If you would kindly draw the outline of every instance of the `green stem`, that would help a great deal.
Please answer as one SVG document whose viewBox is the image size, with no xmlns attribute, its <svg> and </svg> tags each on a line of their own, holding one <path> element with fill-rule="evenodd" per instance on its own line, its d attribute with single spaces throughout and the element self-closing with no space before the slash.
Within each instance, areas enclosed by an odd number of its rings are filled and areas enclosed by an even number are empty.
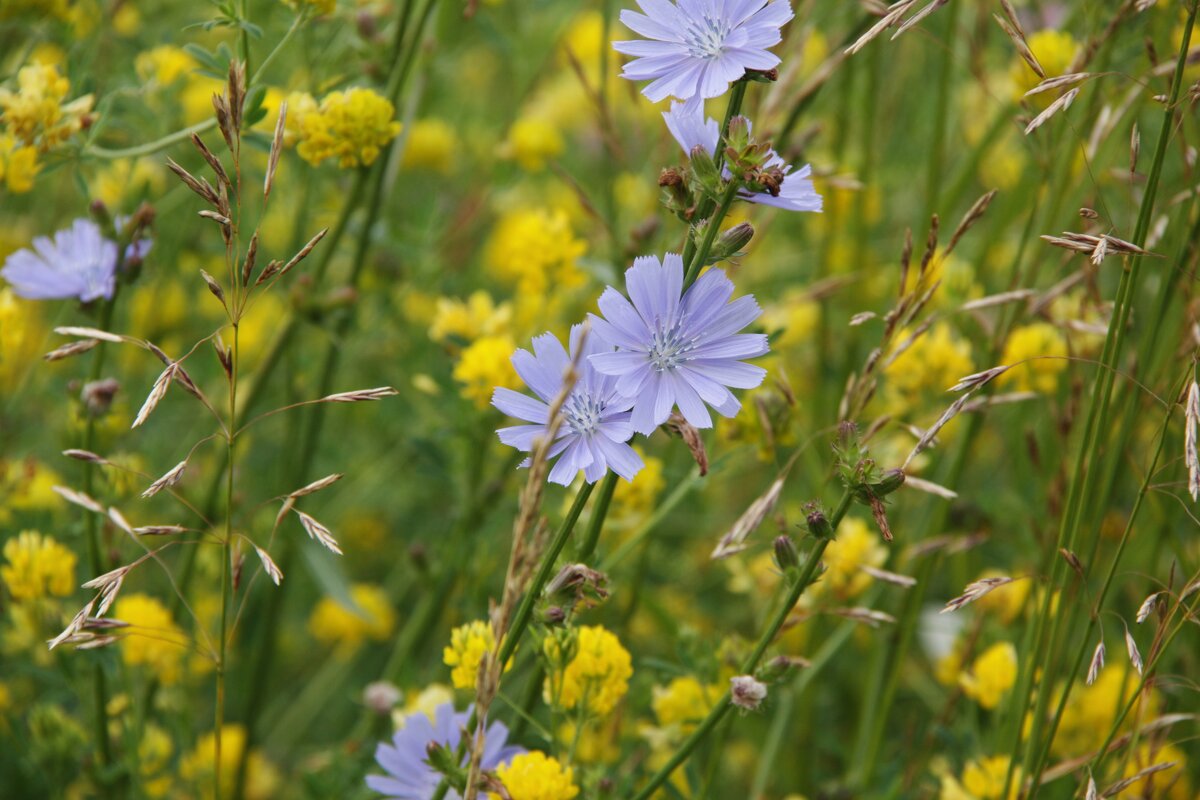
<svg viewBox="0 0 1200 800">
<path fill-rule="evenodd" d="M 739 112 L 744 99 L 747 82 L 739 79 L 734 85 L 720 131 L 720 136 L 714 156 L 714 162 L 719 176 L 724 159 L 725 142 L 727 138 L 729 123 Z M 685 243 L 682 258 L 685 265 L 689 267 L 687 273 L 692 273 L 690 266 L 693 262 L 696 248 L 694 238 L 689 234 Z M 699 203 L 695 215 L 696 220 L 710 218 L 715 204 L 710 200 L 706 198 Z M 685 280 L 684 289 L 692 282 Z"/>
<path fill-rule="evenodd" d="M 593 509 L 591 518 L 582 538 L 575 549 L 574 556 L 576 561 L 585 562 L 594 554 L 619 476 L 614 472 L 610 471 L 605 478 Z"/>
<path fill-rule="evenodd" d="M 720 203 L 716 211 L 707 221 L 704 237 L 699 248 L 689 263 L 683 285 L 685 290 L 696 280 L 708 257 L 715 239 L 719 232 L 720 226 L 737 196 L 737 192 L 740 187 L 740 180 L 734 175 L 729 181 L 720 199 Z"/>
<path fill-rule="evenodd" d="M 217 687 L 214 736 L 215 746 L 214 775 L 214 799 L 219 800 L 222 795 L 220 782 L 221 770 L 222 731 L 224 723 L 225 691 L 225 680 L 227 671 L 228 613 L 232 600 L 231 562 L 232 558 L 234 495 L 234 460 L 237 425 L 237 388 L 239 347 L 238 343 L 239 323 L 233 319 L 231 368 L 229 378 L 229 422 L 227 442 L 227 468 L 225 518 L 225 538 L 222 544 L 220 637 L 218 643 L 219 653 L 216 671 L 216 683 Z"/>
<path fill-rule="evenodd" d="M 822 537 L 809 553 L 799 577 L 788 589 L 785 597 L 767 628 L 760 637 L 752 653 L 742 665 L 742 674 L 753 674 L 768 648 L 772 643 L 806 588 L 812 583 L 824 552 L 831 539 Z M 648 800 L 654 792 L 668 780 L 673 772 L 686 761 L 697 746 L 716 726 L 732 707 L 731 695 L 727 691 L 692 734 L 688 736 L 664 766 L 658 770 L 646 785 L 634 796 L 633 800 Z M 846 491 L 829 520 L 831 529 L 835 531 L 848 510 L 852 500 L 852 492 Z"/>
</svg>

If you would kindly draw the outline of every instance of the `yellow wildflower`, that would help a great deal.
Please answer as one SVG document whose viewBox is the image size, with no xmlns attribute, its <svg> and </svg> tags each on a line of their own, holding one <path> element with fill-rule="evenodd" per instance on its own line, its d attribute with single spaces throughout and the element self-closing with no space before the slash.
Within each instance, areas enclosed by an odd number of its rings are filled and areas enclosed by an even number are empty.
<svg viewBox="0 0 1200 800">
<path fill-rule="evenodd" d="M 216 757 L 216 736 L 211 731 L 201 737 L 194 748 L 181 759 L 180 773 L 184 780 L 192 784 L 198 793 L 199 800 L 211 800 L 214 796 L 214 777 Z M 246 733 L 242 725 L 228 724 L 221 728 L 221 740 L 220 797 L 231 797 L 234 793 L 234 787 L 242 754 L 246 746 Z M 244 796 L 249 800 L 266 800 L 276 796 L 281 780 L 277 769 L 257 750 L 251 750 L 247 759 L 247 769 Z"/>
<path fill-rule="evenodd" d="M 808 342 L 812 339 L 820 320 L 821 308 L 819 303 L 802 290 L 791 290 L 779 301 L 765 307 L 761 322 L 767 331 L 780 332 L 773 342 L 773 349 L 784 350 Z"/>
<path fill-rule="evenodd" d="M 173 779 L 170 767 L 170 760 L 173 750 L 173 744 L 169 735 L 159 726 L 150 723 L 145 726 L 143 737 L 138 746 L 138 767 L 141 777 L 141 785 L 147 795 L 152 798 L 166 797 L 171 790 Z"/>
<path fill-rule="evenodd" d="M 472 400 L 479 409 L 487 408 L 495 387 L 517 388 L 519 384 L 518 376 L 510 360 L 516 347 L 511 337 L 506 335 L 493 336 L 483 336 L 464 349 L 452 373 L 454 379 L 463 385 L 461 391 L 463 397 Z"/>
<path fill-rule="evenodd" d="M 653 690 L 652 708 L 660 726 L 673 734 L 684 735 L 690 734 L 699 722 L 705 718 L 714 705 L 723 695 L 722 686 L 715 684 L 704 684 L 691 675 L 673 678 L 666 687 L 655 686 Z"/>
<path fill-rule="evenodd" d="M 381 587 L 372 584 L 356 583 L 350 587 L 350 597 L 357 609 L 348 607 L 329 596 L 322 597 L 310 615 L 308 626 L 310 631 L 317 640 L 327 645 L 337 645 L 348 650 L 356 648 L 369 638 L 378 641 L 387 640 L 395 625 L 395 612 L 385 592 Z"/>
<path fill-rule="evenodd" d="M 49 510 L 57 508 L 62 500 L 53 490 L 54 485 L 63 485 L 63 480 L 53 469 L 31 459 L 19 463 L 11 462 L 6 465 L 0 461 L 0 479 L 5 491 L 4 506 L 0 507 L 0 511 L 11 510 Z"/>
<path fill-rule="evenodd" d="M 1001 386 L 1013 386 L 1019 391 L 1035 391 L 1048 395 L 1057 391 L 1059 375 L 1068 367 L 1066 341 L 1058 329 L 1048 323 L 1038 322 L 1014 329 L 1006 342 L 1001 362 L 1010 366 L 1026 360 L 1026 363 L 1014 366 L 996 379 Z"/>
<path fill-rule="evenodd" d="M 1051 754 L 1061 757 L 1074 757 L 1093 751 L 1101 746 L 1115 719 L 1116 711 L 1135 695 L 1138 684 L 1138 675 L 1124 665 L 1113 665 L 1103 668 L 1091 686 L 1081 685 L 1073 687 L 1059 726 L 1059 730 L 1052 744 Z M 1128 730 L 1132 720 L 1152 717 L 1159 702 L 1158 695 L 1152 691 L 1149 695 L 1149 709 L 1139 708 L 1144 701 L 1139 699 L 1121 730 Z M 1049 708 L 1054 708 L 1059 694 Z"/>
<path fill-rule="evenodd" d="M 1056 77 L 1065 74 L 1070 68 L 1079 50 L 1079 45 L 1069 32 L 1053 29 L 1044 29 L 1027 36 L 1027 43 L 1048 78 Z M 1020 56 L 1014 55 L 1010 73 L 1013 86 L 1013 100 L 1021 103 L 1025 93 L 1039 84 L 1042 80 Z M 1057 97 L 1056 93 L 1052 91 L 1040 93 L 1027 100 L 1037 107 L 1045 108 Z"/>
<path fill-rule="evenodd" d="M 522 169 L 532 172 L 540 171 L 545 168 L 546 162 L 552 160 L 561 154 L 566 147 L 561 134 L 556 126 L 546 118 L 539 116 L 523 116 L 514 122 L 509 131 L 507 139 L 500 147 L 500 151 L 503 156 L 514 159 Z"/>
<path fill-rule="evenodd" d="M 182 108 L 184 121 L 189 125 L 197 124 L 212 118 L 214 114 L 212 103 L 212 95 L 221 93 L 227 87 L 225 82 L 198 72 L 188 72 L 185 85 L 179 94 L 179 103 Z"/>
<path fill-rule="evenodd" d="M 176 47 L 172 44 L 162 44 L 139 54 L 133 61 L 133 68 L 138 72 L 138 77 L 146 82 L 152 80 L 160 86 L 169 86 L 196 68 L 196 60 L 181 47 Z"/>
<path fill-rule="evenodd" d="M 307 116 L 319 113 L 319 105 L 312 95 L 304 92 L 292 92 L 286 96 L 287 110 L 287 115 L 285 122 L 284 145 L 290 147 L 295 145 L 302 137 L 302 122 Z"/>
<path fill-rule="evenodd" d="M 179 679 L 188 641 L 186 634 L 172 620 L 169 610 L 159 600 L 144 594 L 121 595 L 115 605 L 113 616 L 129 624 L 130 628 L 125 628 L 120 644 L 122 656 L 125 663 L 132 666 L 145 665 L 163 684 L 172 684 Z"/>
<path fill-rule="evenodd" d="M 911 407 L 922 395 L 930 393 L 942 395 L 961 378 L 975 371 L 971 360 L 969 343 L 957 337 L 947 323 L 936 323 L 922 335 L 887 368 L 888 389 L 907 407 Z M 898 337 L 897 342 L 905 342 L 910 332 L 902 331 Z"/>
<path fill-rule="evenodd" d="M 9 191 L 16 194 L 29 192 L 33 187 L 35 178 L 40 169 L 37 150 L 34 146 L 21 144 L 11 135 L 0 133 L 0 179 L 3 179 Z"/>
<path fill-rule="evenodd" d="M 161 194 L 165 187 L 165 178 L 161 169 L 155 159 L 118 159 L 108 162 L 107 166 L 98 172 L 96 178 L 91 187 L 94 198 L 100 200 L 110 209 L 120 209 L 126 206 L 125 200 L 137 201 L 145 194 Z"/>
<path fill-rule="evenodd" d="M 974 660 L 970 672 L 960 675 L 959 682 L 965 694 L 976 701 L 984 709 L 993 709 L 997 707 L 1004 696 L 1015 683 L 1017 675 L 1017 655 L 1012 643 L 1000 642 L 991 646 Z"/>
<path fill-rule="evenodd" d="M 579 794 L 579 789 L 573 781 L 573 769 L 562 765 L 556 760 L 539 751 L 532 751 L 517 755 L 508 763 L 498 767 L 496 772 L 512 800 L 571 800 Z M 499 795 L 493 793 L 490 800 L 499 800 Z"/>
<path fill-rule="evenodd" d="M 576 262 L 587 250 L 586 242 L 574 237 L 566 212 L 560 209 L 519 208 L 503 214 L 486 244 L 485 263 L 493 275 L 516 288 L 520 295 L 543 298 L 552 290 L 556 292 L 583 284 L 584 277 Z"/>
<path fill-rule="evenodd" d="M 846 517 L 839 526 L 834 540 L 829 543 L 822 558 L 826 569 L 817 585 L 817 594 L 828 595 L 840 601 L 849 600 L 859 595 L 871 585 L 874 578 L 863 570 L 864 566 L 880 568 L 887 560 L 887 550 L 876 533 L 861 519 L 854 517 Z"/>
<path fill-rule="evenodd" d="M 92 109 L 93 97 L 88 95 L 65 104 L 63 102 L 70 90 L 70 82 L 60 74 L 54 65 L 33 64 L 23 67 L 18 73 L 18 92 L 0 87 L 0 122 L 6 126 L 8 132 L 25 145 L 34 145 L 43 153 L 62 142 L 81 129 L 85 117 Z"/>
<path fill-rule="evenodd" d="M 572 20 L 562 38 L 561 46 L 564 51 L 570 51 L 570 56 L 583 67 L 589 68 L 598 63 L 603 49 L 608 46 L 604 39 L 604 23 L 602 15 L 597 10 L 585 10 L 577 14 Z M 569 67 L 570 59 L 563 53 L 563 67 Z M 615 63 L 615 59 L 610 60 Z"/>
<path fill-rule="evenodd" d="M 575 761 L 584 764 L 613 764 L 620 758 L 620 750 L 618 745 L 619 719 L 614 717 L 611 724 L 607 722 L 600 725 L 586 723 L 576 736 L 577 727 L 575 722 L 570 720 L 563 723 L 557 731 L 560 744 L 574 752 Z"/>
<path fill-rule="evenodd" d="M 339 166 L 345 168 L 372 164 L 386 145 L 400 133 L 401 124 L 393 120 L 395 111 L 391 102 L 371 89 L 353 88 L 342 92 L 334 92 L 325 96 L 315 112 L 304 113 L 298 121 L 299 141 L 297 152 L 313 166 L 328 158 L 336 158 Z"/>
<path fill-rule="evenodd" d="M 964 769 L 961 778 L 961 783 L 950 776 L 943 776 L 939 800 L 1000 800 L 1004 794 L 1004 788 L 1010 761 L 1009 756 L 996 756 L 969 762 Z M 1015 779 L 1008 794 L 1008 798 L 1017 798 L 1020 784 L 1019 779 Z"/>
<path fill-rule="evenodd" d="M 423 169 L 448 174 L 452 169 L 455 156 L 461 148 L 458 136 L 453 127 L 445 121 L 437 118 L 426 118 L 413 123 L 407 135 L 401 165 L 407 169 Z"/>
<path fill-rule="evenodd" d="M 582 703 L 587 713 L 601 717 L 609 714 L 628 690 L 628 680 L 632 675 L 632 661 L 629 653 L 614 634 L 599 626 L 584 626 L 579 629 L 575 655 L 565 669 L 554 669 L 543 687 L 546 701 L 564 709 L 573 709 Z M 558 641 L 547 636 L 544 647 L 552 664 L 560 657 Z"/>
<path fill-rule="evenodd" d="M 392 715 L 393 723 L 398 730 L 406 725 L 409 718 L 417 714 L 423 714 L 428 717 L 431 722 L 436 720 L 436 710 L 442 705 L 454 702 L 454 692 L 452 688 L 444 684 L 438 683 L 432 683 L 423 688 L 420 692 L 407 694 L 405 706 L 394 709 Z"/>
<path fill-rule="evenodd" d="M 495 638 L 490 624 L 485 621 L 476 620 L 453 629 L 451 633 L 451 643 L 443 650 L 443 662 L 452 668 L 451 676 L 454 687 L 460 689 L 475 689 L 480 664 L 485 653 L 493 649 L 495 645 Z"/>
<path fill-rule="evenodd" d="M 455 337 L 469 343 L 481 336 L 493 336 L 506 332 L 509 328 L 512 316 L 512 308 L 510 303 L 496 304 L 489 293 L 479 290 L 472 293 L 465 301 L 447 297 L 437 297 L 435 315 L 429 331 L 430 338 L 437 342 L 444 342 L 450 337 Z"/>
<path fill-rule="evenodd" d="M 35 531 L 23 531 L 16 537 L 6 541 L 2 552 L 7 563 L 0 567 L 0 576 L 14 601 L 31 601 L 53 596 L 64 597 L 70 595 L 74 589 L 75 554 L 52 538 Z"/>
<path fill-rule="evenodd" d="M 1132 757 L 1125 762 L 1124 778 L 1130 778 L 1138 772 L 1156 764 L 1174 763 L 1175 767 L 1141 778 L 1128 787 L 1126 796 L 1133 798 L 1154 798 L 1158 800 L 1196 800 L 1197 795 L 1192 792 L 1188 773 L 1186 756 L 1181 749 L 1170 743 L 1156 744 L 1144 741 L 1139 744 Z"/>
<path fill-rule="evenodd" d="M 43 323 L 38 302 L 18 298 L 8 287 L 0 288 L 0 354 L 0 394 L 10 397 L 30 368 L 39 362 L 46 336 L 46 330 Z"/>
</svg>

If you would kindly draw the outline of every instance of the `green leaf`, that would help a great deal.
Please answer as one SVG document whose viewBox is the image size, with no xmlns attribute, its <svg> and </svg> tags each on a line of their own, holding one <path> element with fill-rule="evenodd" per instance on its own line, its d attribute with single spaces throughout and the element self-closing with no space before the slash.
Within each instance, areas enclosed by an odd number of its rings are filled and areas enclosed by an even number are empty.
<svg viewBox="0 0 1200 800">
<path fill-rule="evenodd" d="M 323 592 L 333 598 L 337 603 L 354 612 L 365 616 L 365 612 L 353 601 L 350 591 L 350 584 L 340 561 L 326 550 L 312 542 L 306 541 L 301 546 L 303 561 L 311 575 Z"/>
</svg>

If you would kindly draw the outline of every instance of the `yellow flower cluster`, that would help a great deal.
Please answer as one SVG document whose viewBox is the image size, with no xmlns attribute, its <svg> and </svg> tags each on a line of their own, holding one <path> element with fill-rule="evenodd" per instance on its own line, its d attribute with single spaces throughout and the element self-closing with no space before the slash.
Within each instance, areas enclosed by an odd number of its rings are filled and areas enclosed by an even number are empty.
<svg viewBox="0 0 1200 800">
<path fill-rule="evenodd" d="M 1135 695 L 1138 684 L 1138 675 L 1122 665 L 1111 665 L 1102 669 L 1092 686 L 1076 685 L 1072 690 L 1051 749 L 1052 754 L 1061 757 L 1074 757 L 1093 751 L 1101 746 L 1114 721 L 1116 712 Z M 1152 691 L 1149 695 L 1150 710 L 1137 710 L 1145 700 L 1139 700 L 1122 729 L 1127 730 L 1131 720 L 1136 720 L 1142 715 L 1149 719 L 1155 713 L 1153 709 L 1159 705 L 1159 697 Z M 1057 696 L 1050 708 L 1057 704 Z"/>
<path fill-rule="evenodd" d="M 886 370 L 889 390 L 904 407 L 895 410 L 899 413 L 909 409 L 922 395 L 930 393 L 942 394 L 964 376 L 974 372 L 969 343 L 957 337 L 947 323 L 937 323 L 923 335 L 917 338 Z M 901 332 L 897 341 L 906 341 L 909 332 Z"/>
<path fill-rule="evenodd" d="M 210 731 L 200 738 L 194 748 L 181 759 L 180 773 L 184 780 L 192 784 L 197 792 L 199 800 L 211 800 L 214 796 L 214 776 L 216 760 L 216 736 Z M 228 724 L 221 727 L 220 780 L 220 797 L 229 797 L 233 795 L 240 761 L 246 746 L 246 734 L 243 725 Z M 280 787 L 281 779 L 275 767 L 258 750 L 252 750 L 247 759 L 247 769 L 244 796 L 250 800 L 266 800 L 275 796 Z"/>
<path fill-rule="evenodd" d="M 1034 391 L 1045 394 L 1051 394 L 1057 390 L 1059 377 L 1069 364 L 1065 359 L 1068 353 L 1066 341 L 1058 329 L 1049 323 L 1038 322 L 1014 329 L 1006 342 L 1002 357 L 1002 363 L 1012 365 L 1026 362 L 1009 370 L 998 377 L 997 381 L 1002 386 L 1012 387 L 1019 391 Z"/>
<path fill-rule="evenodd" d="M 162 86 L 166 86 L 172 84 L 192 71 L 197 65 L 192 56 L 177 46 L 164 44 L 138 54 L 135 60 L 135 69 L 140 79 L 147 82 L 152 80 Z"/>
<path fill-rule="evenodd" d="M 630 654 L 615 635 L 600 626 L 586 626 L 579 628 L 575 655 L 565 669 L 554 669 L 544 685 L 545 701 L 564 709 L 574 709 L 579 706 L 590 715 L 602 717 L 610 713 L 627 692 L 629 679 L 632 675 L 632 662 Z M 552 665 L 562 660 L 558 642 L 552 637 L 546 637 L 544 649 Z"/>
<path fill-rule="evenodd" d="M 860 518 L 848 517 L 839 525 L 836 537 L 826 548 L 823 559 L 826 570 L 815 587 L 814 595 L 828 596 L 840 601 L 846 601 L 859 595 L 869 587 L 873 580 L 872 576 L 863 570 L 864 566 L 881 568 L 887 558 L 887 550 L 876 533 Z"/>
<path fill-rule="evenodd" d="M 539 751 L 532 751 L 517 755 L 508 763 L 498 767 L 496 772 L 512 800 L 571 800 L 580 793 L 573 780 L 573 769 L 562 765 L 555 759 Z M 499 800 L 500 796 L 494 793 L 490 795 L 491 800 Z"/>
<path fill-rule="evenodd" d="M 715 684 L 704 684 L 691 675 L 673 678 L 666 687 L 653 687 L 652 709 L 660 726 L 674 734 L 686 735 L 691 733 L 699 722 L 703 720 L 723 693 L 722 686 Z"/>
<path fill-rule="evenodd" d="M 965 672 L 959 676 L 959 683 L 966 695 L 974 700 L 984 709 L 993 709 L 997 707 L 1004 696 L 1014 685 L 1017 675 L 1017 655 L 1012 643 L 1001 642 L 991 646 L 975 659 L 969 672 Z"/>
<path fill-rule="evenodd" d="M 495 387 L 517 388 L 519 384 L 518 376 L 510 360 L 516 348 L 514 340 L 509 335 L 484 335 L 463 350 L 452 372 L 453 378 L 462 384 L 461 395 L 475 403 L 476 407 L 482 409 L 487 407 Z"/>
<path fill-rule="evenodd" d="M 326 596 L 318 602 L 309 619 L 309 630 L 318 641 L 328 645 L 337 645 L 349 650 L 356 648 L 369 638 L 378 641 L 386 640 L 390 636 L 395 624 L 395 613 L 385 591 L 379 586 L 359 583 L 351 586 L 350 597 L 357 608 L 348 608 L 333 598 Z"/>
<path fill-rule="evenodd" d="M 519 208 L 504 214 L 497 223 L 486 246 L 485 263 L 493 275 L 516 289 L 520 294 L 543 298 L 548 292 L 576 287 L 583 283 L 584 277 L 576 262 L 587 250 L 586 242 L 575 237 L 566 213 L 563 209 Z"/>
<path fill-rule="evenodd" d="M 318 106 L 310 96 L 299 96 L 294 106 L 289 100 L 288 124 L 298 139 L 297 152 L 314 167 L 328 158 L 336 158 L 340 167 L 348 168 L 372 164 L 386 145 L 400 133 L 402 125 L 393 119 L 395 111 L 391 102 L 372 90 L 363 87 L 327 94 Z"/>
<path fill-rule="evenodd" d="M 653 456 L 647 456 L 639 445 L 634 445 L 634 449 L 643 460 L 645 465 L 632 481 L 618 481 L 613 493 L 612 504 L 612 517 L 622 521 L 640 517 L 649 513 L 654 507 L 658 497 L 665 486 L 665 480 L 663 474 L 664 464 L 662 460 Z"/>
<path fill-rule="evenodd" d="M 454 687 L 460 689 L 475 689 L 480 665 L 485 653 L 491 650 L 495 645 L 495 638 L 490 624 L 485 621 L 476 620 L 453 629 L 451 635 L 451 643 L 443 650 L 443 662 L 452 668 L 451 678 Z"/>
<path fill-rule="evenodd" d="M 137 748 L 138 769 L 145 794 L 152 798 L 166 797 L 171 790 L 172 778 L 170 767 L 171 756 L 174 748 L 169 734 L 160 727 L 151 723 L 146 725 L 142 739 Z"/>
<path fill-rule="evenodd" d="M 557 127 L 549 120 L 543 117 L 530 115 L 519 118 L 510 128 L 507 140 L 501 146 L 500 151 L 503 156 L 514 159 L 522 169 L 532 172 L 542 171 L 547 163 L 561 154 L 565 148 L 565 143 Z"/>
<path fill-rule="evenodd" d="M 315 15 L 325 15 L 332 14 L 336 9 L 336 0 L 283 0 L 286 5 L 298 11 L 302 11 L 310 9 Z"/>
<path fill-rule="evenodd" d="M 130 666 L 144 665 L 164 684 L 173 684 L 179 679 L 188 641 L 186 634 L 174 622 L 169 611 L 159 600 L 144 594 L 132 594 L 119 597 L 112 616 L 130 624 L 120 642 L 122 658 Z"/>
<path fill-rule="evenodd" d="M 960 781 L 950 776 L 943 776 L 939 800 L 1000 800 L 1004 795 L 1004 786 L 1010 762 L 1009 756 L 994 756 L 971 762 L 964 768 Z M 1008 799 L 1016 798 L 1021 781 L 1015 778 L 1009 792 Z"/>
<path fill-rule="evenodd" d="M 70 90 L 70 83 L 53 64 L 35 63 L 21 68 L 17 77 L 18 90 L 0 88 L 0 177 L 12 193 L 29 192 L 39 169 L 38 157 L 64 141 L 82 128 L 93 104 L 92 95 L 86 95 L 68 103 L 63 103 Z"/>
<path fill-rule="evenodd" d="M 0 576 L 14 601 L 34 601 L 53 596 L 63 597 L 71 594 L 74 589 L 75 554 L 51 537 L 32 531 L 23 531 L 18 536 L 7 541 L 2 551 L 7 564 L 0 566 Z"/>
<path fill-rule="evenodd" d="M 496 304 L 489 293 L 480 289 L 472 293 L 465 301 L 447 297 L 437 297 L 434 318 L 428 333 L 434 342 L 443 342 L 452 337 L 471 342 L 482 336 L 494 336 L 508 331 L 512 317 L 512 306 L 508 303 Z"/>
</svg>

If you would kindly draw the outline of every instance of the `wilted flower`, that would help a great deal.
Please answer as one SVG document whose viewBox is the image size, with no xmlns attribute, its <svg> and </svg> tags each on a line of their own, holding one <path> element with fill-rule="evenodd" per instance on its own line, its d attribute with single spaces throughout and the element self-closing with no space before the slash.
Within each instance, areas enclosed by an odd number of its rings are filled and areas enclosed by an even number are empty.
<svg viewBox="0 0 1200 800">
<path fill-rule="evenodd" d="M 780 63 L 780 59 L 766 49 L 781 42 L 780 28 L 792 18 L 792 9 L 786 0 L 707 0 L 703 2 L 683 0 L 678 5 L 667 0 L 637 0 L 645 14 L 623 9 L 619 17 L 623 24 L 648 40 L 617 41 L 612 44 L 617 51 L 635 57 L 624 69 L 622 76 L 632 80 L 652 80 L 642 93 L 655 103 L 671 95 L 681 100 L 716 97 L 724 93 L 731 82 L 740 79 L 747 69 L 770 70 Z"/>
<path fill-rule="evenodd" d="M 763 164 L 763 170 L 779 169 L 783 175 L 777 195 L 769 192 L 753 192 L 743 188 L 739 190 L 738 197 L 752 203 L 768 205 L 791 211 L 821 212 L 823 205 L 822 196 L 816 192 L 811 177 L 811 166 L 807 164 L 795 171 L 772 148 Z M 663 112 L 663 117 L 670 132 L 686 153 L 690 154 L 695 147 L 702 147 L 710 156 L 715 155 L 720 137 L 720 126 L 714 118 L 704 116 L 703 105 L 673 102 L 670 110 Z M 729 170 L 725 169 L 725 177 L 729 178 Z"/>
<path fill-rule="evenodd" d="M 602 477 L 609 468 L 628 481 L 643 467 L 642 458 L 626 443 L 635 433 L 629 419 L 633 399 L 617 393 L 618 379 L 601 373 L 592 366 L 589 356 L 610 351 L 595 335 L 584 337 L 582 325 L 572 326 L 569 355 L 554 335 L 547 333 L 533 339 L 534 354 L 520 348 L 512 355 L 512 363 L 526 383 L 540 399 L 534 399 L 502 387 L 496 388 L 492 403 L 504 413 L 534 423 L 503 428 L 497 431 L 501 441 L 522 451 L 532 451 L 537 440 L 548 431 L 550 405 L 562 390 L 564 377 L 574 358 L 579 357 L 579 377 L 561 410 L 565 418 L 549 451 L 550 458 L 561 455 L 549 474 L 550 482 L 568 485 L 582 468 L 589 484 Z"/>
<path fill-rule="evenodd" d="M 768 692 L 766 685 L 749 675 L 743 675 L 730 678 L 731 703 L 745 710 L 757 710 L 765 699 Z"/>
<path fill-rule="evenodd" d="M 759 387 L 767 371 L 739 360 L 764 355 L 768 350 L 766 335 L 737 333 L 762 313 L 753 296 L 744 296 L 728 303 L 735 287 L 722 270 L 710 269 L 683 293 L 684 263 L 678 254 L 668 253 L 661 263 L 656 256 L 640 256 L 625 274 L 630 300 L 609 286 L 599 299 L 599 307 L 605 318 L 589 315 L 597 337 L 619 350 L 590 356 L 591 364 L 601 373 L 618 377 L 615 389 L 622 395 L 635 398 L 631 419 L 634 430 L 647 435 L 668 419 L 676 404 L 686 421 L 697 428 L 713 427 L 706 403 L 725 417 L 734 417 L 742 405 L 727 387 L 746 389 Z"/>
<path fill-rule="evenodd" d="M 395 733 L 391 744 L 378 744 L 375 755 L 377 763 L 387 772 L 387 776 L 370 775 L 365 779 L 369 788 L 397 800 L 425 800 L 432 797 L 443 776 L 427 763 L 427 749 L 431 744 L 442 745 L 452 750 L 458 747 L 462 731 L 469 719 L 469 711 L 455 713 L 452 704 L 448 703 L 438 707 L 434 721 L 422 714 L 410 715 L 404 727 Z M 508 730 L 501 722 L 494 722 L 486 730 L 481 764 L 482 770 L 493 770 L 525 751 L 520 746 L 506 746 Z M 447 800 L 457 800 L 461 796 L 452 789 L 445 794 Z"/>
</svg>

